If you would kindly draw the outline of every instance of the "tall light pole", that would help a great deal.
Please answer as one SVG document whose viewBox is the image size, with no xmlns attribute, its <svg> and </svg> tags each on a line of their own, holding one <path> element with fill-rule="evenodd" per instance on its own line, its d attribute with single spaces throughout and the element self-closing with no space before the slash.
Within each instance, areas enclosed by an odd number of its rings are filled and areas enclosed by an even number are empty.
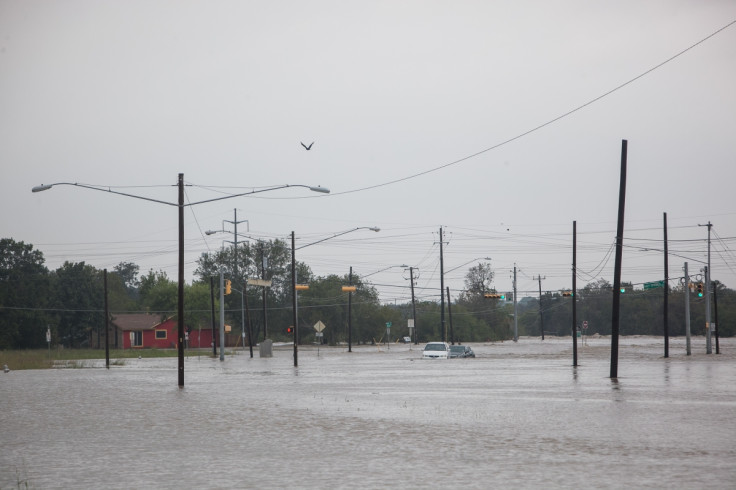
<svg viewBox="0 0 736 490">
<path fill-rule="evenodd" d="M 291 257 L 292 261 L 291 266 L 292 286 L 291 284 L 292 296 L 293 326 L 293 340 L 294 344 L 293 351 L 294 366 L 298 367 L 298 319 L 296 277 L 296 264 L 295 253 L 296 251 L 349 233 L 363 229 L 379 232 L 381 228 L 375 227 L 357 227 L 352 229 L 337 233 L 330 236 L 299 247 L 295 247 L 295 234 L 292 230 L 291 237 Z"/>
<path fill-rule="evenodd" d="M 315 192 L 329 193 L 329 189 L 320 186 L 292 185 L 288 184 L 255 190 L 243 193 L 233 194 L 186 204 L 184 202 L 184 188 L 183 173 L 179 173 L 177 182 L 178 190 L 178 202 L 174 203 L 146 197 L 112 190 L 113 189 L 84 184 L 67 182 L 62 182 L 51 184 L 43 184 L 32 188 L 33 193 L 47 190 L 59 185 L 67 185 L 105 192 L 176 207 L 178 208 L 178 305 L 177 309 L 178 323 L 178 386 L 183 389 L 184 383 L 184 262 L 184 208 L 200 204 L 208 203 L 227 199 L 292 187 L 303 187 Z"/>
</svg>

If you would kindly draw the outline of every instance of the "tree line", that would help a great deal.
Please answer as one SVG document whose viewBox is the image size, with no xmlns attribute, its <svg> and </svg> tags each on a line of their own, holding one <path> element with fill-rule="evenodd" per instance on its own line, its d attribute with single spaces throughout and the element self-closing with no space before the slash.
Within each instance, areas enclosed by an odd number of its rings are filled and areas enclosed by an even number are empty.
<svg viewBox="0 0 736 490">
<path fill-rule="evenodd" d="M 315 276 L 307 264 L 296 262 L 298 283 L 309 284 L 309 290 L 299 291 L 299 341 L 307 344 L 316 340 L 312 326 L 320 320 L 326 325 L 324 341 L 332 345 L 347 342 L 351 323 L 350 339 L 356 344 L 390 341 L 409 335 L 408 320 L 413 318 L 418 342 L 441 340 L 464 342 L 498 341 L 514 338 L 513 301 L 486 298 L 487 294 L 494 293 L 493 272 L 486 262 L 469 268 L 465 278 L 465 288 L 450 299 L 445 312 L 444 333 L 439 290 L 423 289 L 421 302 L 382 305 L 376 287 L 355 275 Z M 24 349 L 46 347 L 46 330 L 51 329 L 53 346 L 84 347 L 104 347 L 104 290 L 103 271 L 83 262 L 66 262 L 55 270 L 48 270 L 42 253 L 31 245 L 6 238 L 0 240 L 0 349 Z M 185 285 L 185 324 L 192 329 L 212 327 L 212 297 L 214 291 L 214 311 L 219 314 L 219 275 L 231 280 L 233 293 L 224 297 L 225 320 L 237 333 L 245 320 L 250 320 L 255 343 L 267 337 L 277 341 L 291 340 L 286 328 L 293 324 L 290 249 L 282 239 L 239 244 L 237 251 L 232 248 L 206 254 L 199 259 L 192 283 Z M 570 335 L 572 331 L 572 300 L 577 301 L 578 328 L 586 320 L 589 335 L 611 333 L 611 285 L 604 279 L 581 288 L 574 297 L 563 296 L 561 291 L 544 293 L 541 297 L 518 298 L 518 335 L 540 336 L 543 328 L 546 335 Z M 149 312 L 164 319 L 177 315 L 177 282 L 162 271 L 150 270 L 142 275 L 136 263 L 122 262 L 107 272 L 108 305 L 110 314 Z M 621 335 L 663 335 L 663 289 L 636 290 L 624 283 L 627 292 L 621 296 L 620 330 Z M 720 336 L 733 336 L 736 316 L 736 293 L 716 280 L 718 327 Z M 674 336 L 685 335 L 684 301 L 685 287 L 680 285 L 671 290 L 669 297 L 669 333 Z M 704 335 L 705 322 L 703 299 L 691 295 L 691 330 L 693 335 Z M 270 288 L 246 286 L 249 278 L 271 280 Z M 349 283 L 357 287 L 350 298 L 341 288 Z M 389 339 L 386 326 L 389 322 L 391 327 Z"/>
</svg>

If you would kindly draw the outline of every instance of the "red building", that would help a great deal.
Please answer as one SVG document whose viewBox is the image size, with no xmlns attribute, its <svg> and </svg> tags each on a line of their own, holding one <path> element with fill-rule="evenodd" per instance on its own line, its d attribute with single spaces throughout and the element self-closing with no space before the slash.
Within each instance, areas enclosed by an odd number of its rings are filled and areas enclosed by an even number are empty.
<svg viewBox="0 0 736 490">
<path fill-rule="evenodd" d="M 175 317 L 166 318 L 163 322 L 157 315 L 143 314 L 120 314 L 113 317 L 113 323 L 120 330 L 123 349 L 138 348 L 149 348 L 170 349 L 177 348 L 178 338 L 178 323 Z M 192 330 L 186 334 L 185 348 L 211 347 L 212 337 L 211 329 Z"/>
</svg>

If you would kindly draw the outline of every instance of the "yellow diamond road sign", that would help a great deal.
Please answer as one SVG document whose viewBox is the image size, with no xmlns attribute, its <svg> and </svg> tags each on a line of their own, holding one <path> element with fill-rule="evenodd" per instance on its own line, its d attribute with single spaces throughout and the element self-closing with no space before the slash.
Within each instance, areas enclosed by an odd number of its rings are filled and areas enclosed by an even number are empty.
<svg viewBox="0 0 736 490">
<path fill-rule="evenodd" d="M 324 330 L 325 326 L 324 322 L 318 321 L 314 326 L 313 328 L 318 332 L 322 332 Z"/>
</svg>

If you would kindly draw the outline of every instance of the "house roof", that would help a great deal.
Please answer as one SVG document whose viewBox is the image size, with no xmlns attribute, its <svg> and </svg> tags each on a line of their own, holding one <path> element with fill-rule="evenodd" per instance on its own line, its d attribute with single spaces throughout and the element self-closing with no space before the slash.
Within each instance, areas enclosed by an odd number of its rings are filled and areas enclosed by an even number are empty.
<svg viewBox="0 0 736 490">
<path fill-rule="evenodd" d="M 141 330 L 149 330 L 161 324 L 160 316 L 146 313 L 135 313 L 133 314 L 117 314 L 112 316 L 112 322 L 124 331 L 128 331 L 132 330 L 136 331 Z"/>
</svg>

